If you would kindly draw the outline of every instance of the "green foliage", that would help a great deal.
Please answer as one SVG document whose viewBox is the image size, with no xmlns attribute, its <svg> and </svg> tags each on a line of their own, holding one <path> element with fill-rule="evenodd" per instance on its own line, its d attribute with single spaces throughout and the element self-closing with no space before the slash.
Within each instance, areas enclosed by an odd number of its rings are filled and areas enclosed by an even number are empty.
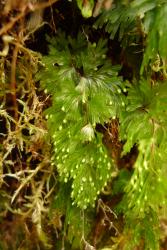
<svg viewBox="0 0 167 250">
<path fill-rule="evenodd" d="M 134 249 L 136 245 L 137 246 L 144 246 L 142 247 L 146 250 L 157 250 L 159 249 L 159 245 L 158 241 L 159 235 L 158 220 L 156 212 L 155 214 L 151 209 L 145 214 L 144 218 L 140 219 L 133 220 L 133 218 L 130 219 L 127 224 L 125 228 L 125 233 L 129 233 L 130 230 L 130 238 L 125 247 L 126 250 Z M 133 225 L 136 224 L 136 226 L 135 227 L 131 226 Z"/>
<path fill-rule="evenodd" d="M 167 79 L 166 67 L 167 63 L 167 30 L 166 26 L 167 6 L 166 0 L 115 0 L 61 1 L 52 8 L 48 8 L 44 17 L 49 25 L 44 25 L 39 31 L 32 34 L 27 27 L 28 19 L 40 12 L 40 19 L 44 7 L 57 1 L 43 1 L 36 4 L 27 0 L 23 10 L 21 4 L 12 4 L 8 0 L 0 4 L 1 35 L 0 44 L 0 181 L 0 197 L 2 201 L 0 208 L 0 249 L 79 249 L 92 250 L 96 249 L 159 250 L 161 230 L 165 223 L 161 218 L 167 206 L 167 173 L 166 169 L 167 155 Z M 34 48 L 45 54 L 41 56 L 28 48 Z M 36 41 L 43 46 L 36 47 Z M 47 40 L 42 34 L 47 33 Z M 55 33 L 55 23 L 58 28 Z"/>
<path fill-rule="evenodd" d="M 143 67 L 148 65 L 149 61 L 151 60 L 152 65 L 158 56 L 160 56 L 162 63 L 160 62 L 158 63 L 163 65 L 157 65 L 157 67 L 156 68 L 154 64 L 154 70 L 157 71 L 161 68 L 160 67 L 164 68 L 166 70 L 165 62 L 166 58 L 166 51 L 167 35 L 166 20 L 165 16 L 167 15 L 167 4 L 165 1 L 164 4 L 158 5 L 157 6 L 152 12 L 148 13 L 145 20 L 144 21 L 144 28 L 148 34 L 148 36 L 146 42 L 146 50 L 144 55 L 143 64 L 142 69 L 141 67 L 141 72 L 143 72 Z"/>
<path fill-rule="evenodd" d="M 66 206 L 62 210 L 66 217 L 65 225 L 70 229 L 71 234 L 66 230 L 70 243 L 74 237 L 79 247 L 78 239 L 83 237 L 82 233 L 75 238 L 76 233 L 83 230 L 77 226 L 82 222 L 73 220 L 75 212 L 79 217 L 80 209 L 87 211 L 90 206 L 94 206 L 98 196 L 108 182 L 114 180 L 111 195 L 117 196 L 121 195 L 122 199 L 115 207 L 118 214 L 123 213 L 125 218 L 124 233 L 128 235 L 125 249 L 131 249 L 141 244 L 143 249 L 155 250 L 159 249 L 159 230 L 158 225 L 159 221 L 158 214 L 166 205 L 166 197 L 167 187 L 166 183 L 167 139 L 167 121 L 166 117 L 167 103 L 167 83 L 161 79 L 155 80 L 152 76 L 155 72 L 157 78 L 161 75 L 166 76 L 165 62 L 167 53 L 165 46 L 166 36 L 165 25 L 166 1 L 144 1 L 131 1 L 127 3 L 123 1 L 115 1 L 110 10 L 104 10 L 94 24 L 94 28 L 104 30 L 110 34 L 110 39 L 118 40 L 125 50 L 131 46 L 139 44 L 144 52 L 141 67 L 137 70 L 144 75 L 138 80 L 134 79 L 130 82 L 125 81 L 125 86 L 118 74 L 121 66 L 113 65 L 108 56 L 107 43 L 106 39 L 99 39 L 97 43 L 89 41 L 89 36 L 84 32 L 79 34 L 77 38 L 67 37 L 61 32 L 54 38 L 49 40 L 49 54 L 42 59 L 44 67 L 37 76 L 45 92 L 51 95 L 52 105 L 45 112 L 53 147 L 52 163 L 57 168 L 61 185 L 68 185 L 68 195 L 59 193 L 55 205 L 61 210 L 61 202 Z M 130 156 L 135 146 L 138 150 L 132 170 L 117 170 L 117 175 L 114 179 L 114 172 L 118 158 Z M 111 146 L 112 160 L 102 142 L 103 138 L 96 128 L 98 123 L 107 131 Z M 119 119 L 119 137 L 115 140 L 113 127 L 110 131 L 108 125 L 115 118 Z M 121 153 L 114 153 L 120 140 L 123 145 Z M 68 201 L 60 201 L 62 196 L 69 197 Z M 146 79 L 144 69 L 148 69 L 148 75 Z M 133 229 L 137 222 L 137 228 Z"/>
<path fill-rule="evenodd" d="M 144 233 L 145 241 L 146 246 L 145 249 L 158 249 L 157 242 L 157 225 L 155 228 L 155 232 L 153 225 L 151 231 L 149 228 L 148 222 L 153 220 L 152 214 L 157 214 L 160 206 L 162 209 L 166 207 L 166 197 L 167 187 L 166 180 L 167 176 L 166 173 L 167 127 L 166 115 L 167 101 L 167 86 L 166 82 L 160 83 L 152 83 L 147 80 L 142 79 L 140 83 L 129 86 L 127 100 L 127 108 L 121 119 L 120 133 L 122 138 L 125 142 L 123 150 L 123 154 L 126 154 L 136 143 L 139 151 L 137 159 L 134 165 L 134 171 L 130 181 L 126 184 L 125 191 L 126 193 L 122 202 L 122 208 L 127 216 L 127 220 L 138 219 L 144 223 L 146 229 Z M 144 226 L 139 224 L 137 230 L 143 230 Z M 150 215 L 149 220 L 144 217 Z M 133 233 L 137 236 L 137 231 Z"/>
<path fill-rule="evenodd" d="M 167 38 L 166 21 L 167 5 L 166 1 L 160 0 L 155 1 L 143 0 L 139 1 L 135 0 L 127 4 L 117 1 L 110 10 L 103 12 L 97 20 L 94 26 L 96 29 L 99 28 L 105 27 L 105 31 L 110 34 L 110 39 L 114 39 L 117 33 L 119 40 L 124 48 L 126 47 L 133 44 L 133 45 L 141 43 L 141 37 L 144 42 L 145 46 L 145 51 L 142 64 L 141 71 L 143 74 L 145 66 L 146 68 L 151 60 L 155 71 L 157 71 L 162 67 L 166 73 L 165 59 L 166 61 L 166 48 Z M 161 59 L 157 60 L 157 56 L 159 59 L 159 55 Z M 146 41 L 143 40 L 146 38 Z"/>
<path fill-rule="evenodd" d="M 51 41 L 49 56 L 45 57 L 43 61 L 45 68 L 40 74 L 41 84 L 48 92 L 52 94 L 52 106 L 46 112 L 46 116 L 48 120 L 48 124 L 54 147 L 53 161 L 57 166 L 61 180 L 65 182 L 72 179 L 72 191 L 71 196 L 74 200 L 75 204 L 82 208 L 86 208 L 89 204 L 93 205 L 98 195 L 111 176 L 112 163 L 108 156 L 105 148 L 102 144 L 101 135 L 95 129 L 97 123 L 103 124 L 116 116 L 120 108 L 120 103 L 124 104 L 123 99 L 120 98 L 121 88 L 121 83 L 120 79 L 117 75 L 120 68 L 117 66 L 112 66 L 110 61 L 106 59 L 106 42 L 101 40 L 97 44 L 87 41 L 80 33 L 76 41 L 70 37 L 66 38 L 61 36 Z"/>
<path fill-rule="evenodd" d="M 126 3 L 126 4 L 122 1 L 117 1 L 110 10 L 107 10 L 103 12 L 97 20 L 94 26 L 96 28 L 101 28 L 105 25 L 105 31 L 109 33 L 111 39 L 115 39 L 114 38 L 118 31 L 119 42 L 120 41 L 122 41 L 122 44 L 125 48 L 128 44 L 132 43 L 136 43 L 139 42 L 140 36 L 142 31 L 141 28 L 141 22 L 145 16 L 145 14 L 155 8 L 156 4 L 156 2 L 144 0 L 145 1 L 137 1 L 135 0 L 130 3 Z"/>
<path fill-rule="evenodd" d="M 93 215 L 92 211 L 87 211 L 85 212 L 79 208 L 72 204 L 70 196 L 71 190 L 71 183 L 63 183 L 61 182 L 59 187 L 59 191 L 56 196 L 54 201 L 50 212 L 50 216 L 51 220 L 52 220 L 54 212 L 56 211 L 59 215 L 61 218 L 64 214 L 65 216 L 64 224 L 63 226 L 62 233 L 63 235 L 68 237 L 68 241 L 72 249 L 76 249 L 80 248 L 82 244 L 81 240 L 85 237 L 87 237 L 90 232 L 91 228 L 91 223 L 90 223 L 93 218 L 94 215 Z"/>
</svg>

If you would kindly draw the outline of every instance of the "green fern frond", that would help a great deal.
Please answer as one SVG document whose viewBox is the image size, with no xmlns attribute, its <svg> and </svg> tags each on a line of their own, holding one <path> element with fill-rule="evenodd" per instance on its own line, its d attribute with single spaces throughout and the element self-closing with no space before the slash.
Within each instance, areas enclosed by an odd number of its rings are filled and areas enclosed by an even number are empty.
<svg viewBox="0 0 167 250">
<path fill-rule="evenodd" d="M 120 66 L 112 66 L 110 61 L 106 57 L 107 50 L 105 41 L 100 40 L 96 45 L 86 41 L 83 35 L 79 35 L 76 41 L 71 38 L 64 40 L 58 37 L 56 41 L 51 41 L 50 50 L 49 55 L 45 57 L 43 61 L 45 68 L 39 76 L 42 85 L 52 96 L 52 106 L 46 112 L 46 117 L 48 121 L 48 125 L 53 144 L 53 164 L 56 164 L 61 180 L 65 182 L 72 180 L 72 191 L 71 196 L 75 204 L 82 208 L 86 208 L 90 204 L 94 205 L 97 196 L 110 178 L 111 178 L 112 168 L 113 165 L 107 154 L 107 151 L 103 145 L 101 136 L 95 129 L 97 123 L 103 124 L 118 115 L 119 109 L 124 103 L 124 96 L 120 94 L 122 87 L 121 79 L 117 76 Z M 65 45 L 63 50 L 62 41 Z"/>
<path fill-rule="evenodd" d="M 114 38 L 118 31 L 119 35 L 119 41 L 121 41 L 124 37 L 124 42 L 125 40 L 125 34 L 131 34 L 128 32 L 132 32 L 133 28 L 135 27 L 134 23 L 135 19 L 135 13 L 132 12 L 129 7 L 130 6 L 122 5 L 118 3 L 114 7 L 107 11 L 103 11 L 102 13 L 97 20 L 94 25 L 94 28 L 101 28 L 105 26 L 105 31 L 110 34 L 110 39 L 114 39 Z"/>
<path fill-rule="evenodd" d="M 126 194 L 122 202 L 123 209 L 128 218 L 134 218 L 143 220 L 150 212 L 150 210 L 157 214 L 159 213 L 159 209 L 165 208 L 166 204 L 166 197 L 167 187 L 166 180 L 167 176 L 166 172 L 167 148 L 167 124 L 166 119 L 167 101 L 167 83 L 157 83 L 153 85 L 149 82 L 143 79 L 140 83 L 129 87 L 128 95 L 127 99 L 128 99 L 126 114 L 121 122 L 120 129 L 122 138 L 125 142 L 123 153 L 126 154 L 134 145 L 138 145 L 138 156 L 134 166 L 134 171 L 130 180 L 126 185 L 124 190 Z M 145 244 L 149 245 L 143 249 L 158 249 L 158 240 L 155 238 L 157 234 L 153 227 L 151 231 L 148 229 L 145 233 Z M 143 224 L 141 228 L 143 231 Z"/>
<path fill-rule="evenodd" d="M 144 217 L 139 219 L 140 218 L 134 219 L 133 216 L 129 218 L 126 226 L 125 233 L 129 233 L 128 237 L 129 237 L 127 242 L 126 243 L 125 250 L 129 250 L 133 249 L 137 246 L 139 246 L 143 249 L 146 250 L 158 250 L 159 248 L 159 232 L 158 223 L 159 223 L 157 215 L 152 209 L 149 209 L 149 210 L 145 215 Z M 134 227 L 131 226 L 135 224 L 136 226 Z"/>
<path fill-rule="evenodd" d="M 135 0 L 130 3 L 124 4 L 119 2 L 119 1 L 114 4 L 113 3 L 113 8 L 112 8 L 108 11 L 103 11 L 103 12 L 99 17 L 95 23 L 94 27 L 97 29 L 97 28 L 101 28 L 105 26 L 105 31 L 110 34 L 110 38 L 113 39 L 116 35 L 118 32 L 119 41 L 122 41 L 122 46 L 126 47 L 127 43 L 137 42 L 141 34 L 138 26 L 139 19 L 142 20 L 145 16 L 145 14 L 156 7 L 156 2 L 150 1 L 152 0 L 147 0 L 137 1 Z"/>
<path fill-rule="evenodd" d="M 71 192 L 71 186 L 70 182 L 66 183 L 61 182 L 60 184 L 59 182 L 59 190 L 52 204 L 52 206 L 50 212 L 50 218 L 54 218 L 54 213 L 59 214 L 60 217 L 64 216 L 64 226 L 62 229 L 64 237 L 67 237 L 72 249 L 80 249 L 80 248 L 82 244 L 81 240 L 83 237 L 87 237 L 91 230 L 91 221 L 94 217 L 94 212 L 93 214 L 91 210 L 85 211 L 81 210 L 81 209 L 74 205 L 72 205 L 70 194 Z"/>
<path fill-rule="evenodd" d="M 141 73 L 143 73 L 144 69 L 145 66 L 146 68 L 148 64 L 151 60 L 152 65 L 155 60 L 158 54 L 162 60 L 163 68 L 165 65 L 165 61 L 167 57 L 166 49 L 167 39 L 166 14 L 167 16 L 167 5 L 165 0 L 164 4 L 159 4 L 147 17 L 144 21 L 144 27 L 148 32 L 148 36 L 146 42 L 146 47 L 144 55 L 144 57 L 141 69 Z"/>
<path fill-rule="evenodd" d="M 150 61 L 152 66 L 159 55 L 162 62 L 161 68 L 166 72 L 165 61 L 167 57 L 166 53 L 167 35 L 166 20 L 167 10 L 167 6 L 166 1 L 160 0 L 156 1 L 146 0 L 137 1 L 139 0 L 135 0 L 130 3 L 125 5 L 125 4 L 116 3 L 109 11 L 104 11 L 99 17 L 95 23 L 94 28 L 100 28 L 105 27 L 105 31 L 110 34 L 110 38 L 113 40 L 117 33 L 123 47 L 125 47 L 130 44 L 138 43 L 143 36 L 146 44 L 145 49 L 144 56 L 141 68 L 141 75 L 144 71 L 144 68 L 148 67 Z"/>
</svg>

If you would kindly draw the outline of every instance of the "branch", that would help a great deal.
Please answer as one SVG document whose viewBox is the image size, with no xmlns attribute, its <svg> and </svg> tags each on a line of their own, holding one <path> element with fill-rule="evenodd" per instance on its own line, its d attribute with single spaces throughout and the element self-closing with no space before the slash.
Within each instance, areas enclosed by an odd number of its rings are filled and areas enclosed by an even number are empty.
<svg viewBox="0 0 167 250">
<path fill-rule="evenodd" d="M 37 168 L 26 178 L 25 178 L 21 184 L 15 192 L 13 196 L 12 195 L 11 203 L 13 203 L 15 199 L 20 192 L 23 187 L 38 173 L 45 165 L 46 162 L 41 162 L 43 163 L 39 164 Z"/>
</svg>

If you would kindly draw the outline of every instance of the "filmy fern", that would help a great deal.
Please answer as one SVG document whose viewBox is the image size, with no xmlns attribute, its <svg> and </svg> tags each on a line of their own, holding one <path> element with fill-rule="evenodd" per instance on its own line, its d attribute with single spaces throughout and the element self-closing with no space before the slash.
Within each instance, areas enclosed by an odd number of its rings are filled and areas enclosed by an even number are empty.
<svg viewBox="0 0 167 250">
<path fill-rule="evenodd" d="M 132 220 L 138 220 L 141 225 L 140 238 L 144 237 L 143 234 L 148 234 L 148 226 L 145 232 L 144 230 L 143 223 L 146 223 L 146 217 L 150 216 L 150 224 L 154 221 L 151 231 L 152 235 L 150 239 L 145 235 L 145 249 L 158 249 L 157 236 L 158 238 L 157 218 L 155 223 L 154 217 L 158 215 L 160 206 L 162 210 L 166 205 L 166 198 L 167 186 L 166 181 L 167 177 L 166 173 L 167 137 L 167 122 L 166 118 L 167 98 L 167 83 L 153 83 L 143 79 L 140 83 L 130 87 L 128 93 L 128 102 L 125 114 L 123 114 L 120 129 L 121 135 L 123 140 L 126 140 L 123 153 L 128 153 L 134 144 L 138 145 L 139 154 L 134 165 L 134 171 L 130 181 L 128 183 L 125 188 L 126 195 L 123 200 L 124 211 L 127 217 L 132 223 Z"/>
<path fill-rule="evenodd" d="M 159 55 L 162 60 L 162 63 L 159 63 L 166 73 L 165 63 L 166 57 L 167 31 L 166 25 L 167 5 L 166 1 L 162 0 L 153 1 L 145 0 L 137 1 L 139 0 L 134 0 L 129 3 L 125 4 L 119 1 L 115 3 L 111 9 L 102 13 L 94 25 L 95 28 L 100 28 L 105 27 L 105 31 L 109 33 L 111 39 L 114 39 L 117 33 L 122 46 L 126 47 L 132 44 L 133 45 L 141 43 L 141 37 L 144 41 L 145 51 L 142 65 L 141 70 L 142 75 L 145 67 L 147 68 L 150 61 L 153 65 Z M 157 72 L 159 68 L 156 67 Z"/>
<path fill-rule="evenodd" d="M 166 53 L 167 33 L 166 22 L 167 8 L 167 4 L 165 1 L 163 4 L 159 4 L 152 12 L 148 13 L 146 17 L 147 17 L 144 21 L 144 28 L 147 33 L 148 31 L 148 36 L 146 42 L 146 50 L 144 55 L 143 64 L 141 70 L 142 73 L 144 69 L 145 68 L 143 67 L 148 65 L 148 64 L 150 60 L 152 65 L 153 63 L 157 57 L 159 55 L 162 61 L 162 65 L 161 66 L 165 73 L 166 70 L 165 61 L 167 57 Z M 159 71 L 159 66 L 156 70 L 154 71 Z"/>
<path fill-rule="evenodd" d="M 159 211 L 166 206 L 166 197 L 167 187 L 166 183 L 167 139 L 167 120 L 166 116 L 167 104 L 167 82 L 156 81 L 150 77 L 152 71 L 160 72 L 162 64 L 164 70 L 166 55 L 165 47 L 166 33 L 164 24 L 167 2 L 158 0 L 154 2 L 144 0 L 138 1 L 134 0 L 127 4 L 123 4 L 118 0 L 108 12 L 104 11 L 95 24 L 96 29 L 105 26 L 105 30 L 110 34 L 110 39 L 115 39 L 117 33 L 123 47 L 142 41 L 143 50 L 145 50 L 141 67 L 142 78 L 137 83 L 128 83 L 126 87 L 127 94 L 123 94 L 124 87 L 118 74 L 120 67 L 113 65 L 106 55 L 107 51 L 106 41 L 100 39 L 98 43 L 90 42 L 89 38 L 80 33 L 77 38 L 67 37 L 62 33 L 55 38 L 50 39 L 49 54 L 43 58 L 44 69 L 39 74 L 42 88 L 51 95 L 52 106 L 45 111 L 53 146 L 53 153 L 52 162 L 57 168 L 61 184 L 66 183 L 70 185 L 70 194 L 73 206 L 85 209 L 91 205 L 94 205 L 98 195 L 112 177 L 114 162 L 109 157 L 106 149 L 102 143 L 102 135 L 95 130 L 98 123 L 104 126 L 113 119 L 119 119 L 120 141 L 124 142 L 122 156 L 130 152 L 134 146 L 138 149 L 138 154 L 132 170 L 123 181 L 121 185 L 119 175 L 117 188 L 113 189 L 113 193 L 122 186 L 120 193 L 124 193 L 123 198 L 118 207 L 124 214 L 126 219 L 125 226 L 125 233 L 130 231 L 130 242 L 126 244 L 126 249 L 131 249 L 140 244 L 143 238 L 143 249 L 155 250 L 159 249 L 158 236 L 159 238 L 158 217 Z M 143 73 L 146 67 L 149 72 L 147 79 Z M 138 222 L 138 225 L 135 230 L 131 227 Z M 159 61 L 158 69 L 155 64 L 158 57 Z"/>
<path fill-rule="evenodd" d="M 141 25 L 141 20 L 145 17 L 145 13 L 146 13 L 155 8 L 156 4 L 155 2 L 151 1 L 136 1 L 136 0 L 129 3 L 125 3 L 121 1 L 117 1 L 112 7 L 110 10 L 103 11 L 103 12 L 97 20 L 94 25 L 95 28 L 100 28 L 105 27 L 105 31 L 109 33 L 110 34 L 110 38 L 113 40 L 117 33 L 118 33 L 119 42 L 120 41 L 122 41 L 122 44 L 125 48 L 128 44 L 136 42 L 140 39 Z"/>
<path fill-rule="evenodd" d="M 72 191 L 71 195 L 73 202 L 82 208 L 86 208 L 89 204 L 94 205 L 97 196 L 110 178 L 112 174 L 113 163 L 108 156 L 105 148 L 102 143 L 101 135 L 95 129 L 97 123 L 103 124 L 116 116 L 119 112 L 120 106 L 124 106 L 123 97 L 120 97 L 122 85 L 120 79 L 117 75 L 119 70 L 119 66 L 112 66 L 110 61 L 106 57 L 106 42 L 101 40 L 97 44 L 87 41 L 84 36 L 80 34 L 77 40 L 74 40 L 70 37 L 66 38 L 61 36 L 51 41 L 49 56 L 46 57 L 42 60 L 45 65 L 45 69 L 42 74 L 40 72 L 41 84 L 52 96 L 52 106 L 46 112 L 46 116 L 48 120 L 48 124 L 53 143 L 53 162 L 57 167 L 61 180 L 65 182 L 72 180 Z"/>
<path fill-rule="evenodd" d="M 139 149 L 139 154 L 135 166 L 135 171 L 131 180 L 129 189 L 127 190 L 129 194 L 134 194 L 134 202 L 131 196 L 129 207 L 137 207 L 139 202 L 140 212 L 145 211 L 145 204 L 155 208 L 157 204 L 157 210 L 159 205 L 163 206 L 165 199 L 165 193 L 167 187 L 162 179 L 166 177 L 165 170 L 167 143 L 167 122 L 166 117 L 167 99 L 166 90 L 167 86 L 166 83 L 157 83 L 152 86 L 147 80 L 142 80 L 140 84 L 130 88 L 128 96 L 129 102 L 127 107 L 126 116 L 122 121 L 121 126 L 121 133 L 126 141 L 124 148 L 124 153 L 128 152 L 134 144 L 137 144 Z M 135 197 L 135 189 L 141 191 L 140 197 Z M 160 193 L 153 196 L 149 193 L 153 192 L 152 191 Z M 146 201 L 150 197 L 150 204 Z M 156 188 L 156 185 L 162 185 L 161 187 Z M 161 200 L 157 203 L 157 197 Z M 151 188 L 143 187 L 149 185 Z M 143 207 L 141 203 L 141 202 L 143 202 Z"/>
</svg>

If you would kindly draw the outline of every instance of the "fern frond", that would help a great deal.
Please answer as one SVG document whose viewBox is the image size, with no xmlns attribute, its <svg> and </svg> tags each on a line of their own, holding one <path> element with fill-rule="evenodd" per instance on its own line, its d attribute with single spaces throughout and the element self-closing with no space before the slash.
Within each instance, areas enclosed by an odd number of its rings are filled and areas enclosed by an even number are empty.
<svg viewBox="0 0 167 250">
<path fill-rule="evenodd" d="M 99 17 L 95 23 L 94 28 L 100 28 L 105 27 L 105 31 L 110 34 L 110 39 L 114 39 L 117 33 L 123 47 L 125 47 L 131 44 L 138 43 L 143 36 L 145 39 L 145 49 L 141 70 L 142 75 L 145 67 L 146 69 L 151 61 L 151 65 L 153 65 L 158 55 L 162 61 L 162 67 L 165 73 L 166 71 L 166 60 L 167 56 L 166 52 L 167 36 L 166 20 L 167 10 L 167 6 L 166 1 L 160 0 L 156 1 L 146 0 L 137 1 L 139 0 L 135 0 L 130 3 L 125 5 L 118 2 L 108 11 L 104 11 Z"/>
<path fill-rule="evenodd" d="M 148 30 L 148 36 L 146 42 L 146 47 L 144 55 L 144 57 L 141 69 L 141 73 L 143 73 L 144 69 L 145 66 L 146 68 L 148 64 L 151 60 L 152 65 L 155 60 L 158 54 L 162 60 L 163 66 L 164 67 L 165 65 L 165 71 L 166 69 L 165 61 L 167 57 L 166 49 L 167 39 L 166 14 L 167 16 L 167 5 L 165 1 L 164 4 L 159 5 L 150 13 L 149 14 L 144 21 L 144 24 L 145 30 Z"/>
<path fill-rule="evenodd" d="M 98 44 L 87 42 L 83 36 L 79 35 L 76 41 L 71 38 L 64 40 L 58 37 L 56 41 L 51 41 L 50 54 L 44 58 L 45 68 L 39 77 L 42 85 L 52 96 L 52 106 L 46 111 L 46 115 L 48 122 L 48 126 L 54 147 L 53 160 L 57 167 L 61 180 L 65 182 L 72 180 L 72 191 L 71 196 L 75 204 L 82 208 L 86 208 L 90 204 L 94 205 L 96 199 L 101 190 L 107 183 L 111 176 L 112 163 L 108 156 L 105 148 L 102 144 L 102 139 L 95 129 L 97 123 L 103 124 L 109 121 L 111 117 L 117 116 L 119 111 L 119 107 L 124 104 L 123 99 L 125 98 L 121 94 L 122 85 L 121 80 L 117 75 L 120 68 L 119 66 L 112 66 L 110 61 L 106 57 L 107 50 L 105 41 L 99 40 Z M 61 47 L 63 41 L 64 49 Z"/>
<path fill-rule="evenodd" d="M 107 11 L 103 11 L 102 13 L 97 20 L 94 25 L 94 28 L 100 28 L 105 27 L 105 31 L 110 34 L 110 39 L 114 39 L 114 38 L 118 31 L 119 41 L 121 41 L 124 37 L 124 41 L 125 41 L 125 37 L 128 33 L 130 36 L 130 31 L 131 33 L 135 26 L 134 24 L 135 18 L 135 13 L 133 13 L 129 7 L 130 6 L 122 5 L 118 3 L 109 10 Z"/>
<path fill-rule="evenodd" d="M 71 191 L 71 187 L 70 182 L 66 183 L 61 182 L 60 184 L 59 182 L 59 191 L 56 196 L 53 202 L 52 207 L 50 211 L 50 217 L 53 218 L 55 213 L 60 215 L 60 217 L 64 216 L 64 223 L 63 232 L 64 236 L 68 237 L 68 239 L 71 245 L 71 248 L 78 249 L 80 249 L 81 245 L 81 240 L 83 237 L 87 237 L 91 230 L 91 223 L 90 223 L 93 218 L 94 214 L 91 210 L 85 211 L 81 210 L 81 209 L 74 205 L 72 205 L 70 195 Z"/>
<path fill-rule="evenodd" d="M 128 102 L 126 114 L 121 123 L 120 131 L 123 140 L 126 140 L 123 151 L 126 155 L 134 145 L 137 145 L 139 153 L 136 161 L 134 165 L 134 170 L 131 179 L 124 189 L 126 194 L 122 202 L 122 206 L 124 203 L 124 211 L 128 218 L 137 218 L 142 220 L 149 214 L 151 210 L 158 215 L 160 206 L 162 210 L 166 205 L 166 199 L 167 185 L 165 181 L 167 177 L 166 173 L 167 147 L 167 124 L 166 119 L 167 101 L 167 83 L 157 83 L 154 85 L 143 79 L 140 84 L 129 87 L 128 96 Z M 145 247 L 145 249 L 158 249 L 158 240 L 154 237 L 158 234 L 152 229 L 151 235 L 146 235 L 145 238 L 149 247 Z M 155 239 L 149 239 L 149 236 Z"/>
<path fill-rule="evenodd" d="M 126 242 L 125 250 L 129 250 L 133 249 L 137 246 L 139 246 L 146 250 L 158 250 L 159 248 L 159 236 L 158 219 L 157 215 L 151 208 L 145 215 L 144 217 L 139 219 L 140 218 L 134 219 L 133 216 L 129 218 L 126 226 L 125 233 L 129 233 L 128 238 Z M 133 227 L 132 227 L 135 223 L 136 225 L 137 226 Z"/>
<path fill-rule="evenodd" d="M 121 41 L 122 46 L 126 47 L 127 45 L 127 41 L 128 43 L 132 42 L 136 42 L 139 39 L 141 30 L 140 32 L 138 25 L 139 19 L 143 19 L 146 13 L 155 8 L 156 7 L 156 3 L 150 0 L 146 0 L 138 1 L 135 0 L 130 3 L 124 4 L 119 2 L 119 1 L 115 3 L 112 8 L 108 11 L 104 11 L 99 17 L 95 23 L 94 27 L 97 28 L 101 28 L 105 26 L 105 31 L 110 34 L 110 39 L 114 39 L 114 38 L 118 32 L 119 41 Z"/>
</svg>

